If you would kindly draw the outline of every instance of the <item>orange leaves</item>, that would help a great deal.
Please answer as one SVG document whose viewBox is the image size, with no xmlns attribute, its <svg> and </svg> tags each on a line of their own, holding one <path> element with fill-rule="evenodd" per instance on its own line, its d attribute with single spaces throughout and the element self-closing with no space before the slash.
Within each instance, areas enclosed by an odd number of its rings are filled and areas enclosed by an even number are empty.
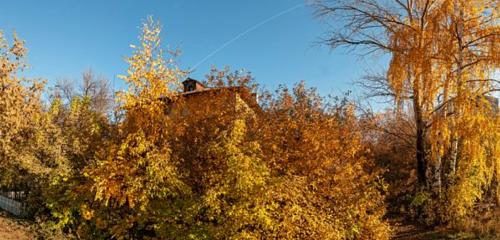
<svg viewBox="0 0 500 240">
<path fill-rule="evenodd" d="M 58 125 L 44 125 L 43 131 L 34 128 L 38 150 L 47 156 L 51 166 L 60 170 L 65 160 L 70 162 L 71 171 L 61 172 L 52 177 L 49 186 L 44 189 L 44 200 L 57 222 L 54 226 L 77 234 L 83 238 L 94 237 L 99 238 L 134 239 L 146 237 L 169 239 L 188 237 L 195 239 L 301 238 L 306 239 L 387 238 L 387 225 L 381 220 L 384 210 L 381 196 L 376 187 L 376 176 L 363 171 L 367 162 L 356 116 L 352 107 L 344 100 L 328 107 L 315 90 L 306 88 L 303 82 L 290 91 L 282 89 L 267 99 L 262 110 L 257 104 L 252 91 L 252 77 L 246 73 L 212 72 L 207 83 L 215 88 L 189 94 L 178 94 L 176 87 L 179 77 L 184 74 L 169 60 L 163 59 L 159 36 L 159 25 L 149 20 L 144 27 L 140 45 L 134 46 L 134 55 L 128 58 L 129 66 L 128 74 L 122 78 L 129 84 L 129 89 L 120 95 L 119 111 L 123 111 L 124 119 L 113 126 L 94 106 L 91 95 L 75 97 L 65 106 L 57 96 L 45 117 L 36 106 L 32 110 L 37 124 L 54 122 Z M 52 146 L 44 141 L 45 132 L 54 133 L 56 141 Z M 27 122 L 22 118 L 12 118 L 12 122 L 23 126 Z M 27 153 L 25 161 L 33 158 Z"/>
<path fill-rule="evenodd" d="M 295 237 L 321 239 L 365 238 L 377 232 L 376 238 L 383 239 L 388 237 L 388 226 L 379 218 L 384 214 L 383 199 L 375 184 L 376 174 L 370 174 L 364 171 L 368 161 L 365 157 L 366 153 L 361 140 L 361 131 L 352 107 L 344 100 L 331 103 L 318 96 L 314 89 L 307 89 L 303 83 L 299 83 L 293 90 L 280 89 L 274 98 L 262 104 L 269 107 L 264 110 L 259 132 L 264 156 L 269 161 L 273 175 L 278 183 L 271 187 L 272 194 L 279 207 L 273 212 L 281 221 L 277 222 L 282 230 L 276 232 L 276 237 L 285 237 L 288 233 Z"/>
<path fill-rule="evenodd" d="M 102 216 L 111 213 L 107 220 L 109 224 L 113 223 L 114 227 L 107 234 L 111 234 L 117 238 L 125 238 L 137 229 L 146 230 L 145 222 L 152 222 L 157 224 L 155 217 L 159 210 L 157 205 L 167 205 L 160 208 L 171 209 L 169 202 L 189 194 L 190 188 L 183 182 L 182 174 L 179 170 L 179 160 L 171 155 L 169 132 L 173 128 L 165 112 L 166 107 L 165 99 L 173 100 L 174 92 L 170 87 L 175 87 L 181 72 L 168 61 L 163 59 L 159 36 L 160 31 L 159 24 L 149 19 L 143 26 L 143 33 L 140 46 L 136 47 L 133 55 L 127 59 L 129 66 L 128 75 L 122 78 L 129 84 L 129 90 L 119 95 L 121 108 L 125 113 L 125 119 L 116 126 L 115 134 L 108 140 L 103 142 L 96 156 L 97 160 L 96 164 L 88 165 L 85 171 L 90 181 L 90 187 L 96 201 L 96 214 Z"/>
<path fill-rule="evenodd" d="M 368 48 L 369 53 L 379 51 L 388 54 L 391 58 L 385 78 L 375 78 L 375 85 L 389 91 L 381 93 L 394 97 L 398 113 L 411 116 L 415 130 L 401 139 L 413 145 L 419 187 L 433 193 L 436 198 L 443 199 L 444 203 L 429 203 L 433 205 L 443 205 L 436 213 L 427 213 L 431 216 L 442 215 L 443 219 L 432 219 L 440 221 L 453 221 L 468 214 L 474 202 L 480 201 L 483 189 L 492 190 L 496 184 L 486 180 L 497 174 L 492 168 L 484 167 L 498 164 L 498 156 L 491 154 L 493 142 L 498 142 L 498 135 L 492 134 L 498 130 L 497 118 L 483 102 L 493 92 L 497 92 L 500 86 L 495 72 L 500 68 L 500 31 L 499 0 L 485 0 L 429 1 L 425 0 L 405 1 L 378 1 L 374 0 L 358 1 L 345 0 L 328 2 L 317 7 L 321 13 L 332 17 L 342 23 L 332 34 L 328 41 L 334 48 L 340 46 L 356 47 L 361 46 Z M 385 133 L 400 134 L 384 128 Z M 445 209 L 451 201 L 454 209 Z M 435 209 L 439 206 L 431 206 L 426 210 Z M 454 194 L 445 193 L 453 188 Z"/>
</svg>

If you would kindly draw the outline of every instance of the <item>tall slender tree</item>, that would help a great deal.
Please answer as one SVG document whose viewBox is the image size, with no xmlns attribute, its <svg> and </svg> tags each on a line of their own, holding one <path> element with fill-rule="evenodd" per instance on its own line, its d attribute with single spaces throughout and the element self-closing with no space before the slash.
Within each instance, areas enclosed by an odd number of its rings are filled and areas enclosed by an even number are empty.
<svg viewBox="0 0 500 240">
<path fill-rule="evenodd" d="M 329 33 L 326 42 L 333 48 L 344 46 L 355 48 L 361 47 L 367 54 L 377 51 L 387 54 L 391 57 L 386 75 L 382 81 L 378 78 L 373 78 L 394 97 L 398 111 L 404 110 L 405 103 L 409 103 L 408 113 L 413 116 L 413 120 L 416 127 L 415 136 L 416 167 L 419 189 L 432 189 L 440 195 L 443 191 L 443 182 L 447 182 L 449 190 L 453 189 L 453 195 L 461 214 L 475 201 L 481 198 L 484 187 L 491 186 L 496 169 L 500 160 L 495 146 L 498 141 L 498 116 L 493 114 L 488 95 L 499 90 L 499 80 L 495 78 L 495 72 L 500 66 L 500 30 L 499 1 L 495 0 L 389 0 L 385 1 L 371 0 L 320 0 L 315 3 L 319 15 L 341 23 Z"/>
</svg>

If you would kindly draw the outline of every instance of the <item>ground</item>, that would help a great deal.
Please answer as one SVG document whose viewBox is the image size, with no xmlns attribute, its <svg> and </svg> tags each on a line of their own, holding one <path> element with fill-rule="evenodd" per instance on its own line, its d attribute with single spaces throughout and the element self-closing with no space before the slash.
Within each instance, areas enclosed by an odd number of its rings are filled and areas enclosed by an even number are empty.
<svg viewBox="0 0 500 240">
<path fill-rule="evenodd" d="M 423 225 L 413 222 L 405 220 L 403 217 L 394 216 L 389 219 L 393 232 L 392 240 L 464 240 L 483 239 L 487 240 L 490 238 L 481 238 L 472 234 L 462 233 L 457 233 L 444 228 L 435 228 L 427 227 Z"/>
<path fill-rule="evenodd" d="M 458 233 L 453 233 L 445 229 L 433 229 L 413 222 L 405 221 L 402 217 L 392 216 L 388 219 L 394 232 L 392 240 L 463 240 L 482 239 L 468 234 Z M 38 232 L 35 224 L 28 221 L 16 218 L 0 210 L 0 240 L 20 240 L 43 239 Z"/>
<path fill-rule="evenodd" d="M 0 240 L 21 240 L 36 239 L 37 234 L 34 229 L 34 225 L 26 221 L 14 218 L 6 213 L 0 210 Z"/>
</svg>

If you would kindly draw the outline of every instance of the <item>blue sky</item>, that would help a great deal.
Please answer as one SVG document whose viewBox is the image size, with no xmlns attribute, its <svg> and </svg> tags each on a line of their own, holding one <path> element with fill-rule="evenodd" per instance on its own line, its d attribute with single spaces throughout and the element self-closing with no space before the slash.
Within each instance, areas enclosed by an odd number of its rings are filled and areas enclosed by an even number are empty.
<svg viewBox="0 0 500 240">
<path fill-rule="evenodd" d="M 96 73 L 112 80 L 116 89 L 123 88 L 123 84 L 115 75 L 126 73 L 127 65 L 122 58 L 131 54 L 130 44 L 136 43 L 141 21 L 150 15 L 161 22 L 164 28 L 162 38 L 165 47 L 178 48 L 183 52 L 178 60 L 182 68 L 190 68 L 227 42 L 259 23 L 288 9 L 290 11 L 250 31 L 199 65 L 191 77 L 202 79 L 212 65 L 219 67 L 229 66 L 233 69 L 244 68 L 252 72 L 258 83 L 271 89 L 280 84 L 290 85 L 305 79 L 309 86 L 319 87 L 321 94 L 338 94 L 349 89 L 353 89 L 352 82 L 362 76 L 367 69 L 379 69 L 384 63 L 375 59 L 361 59 L 358 55 L 341 50 L 332 52 L 326 47 L 320 47 L 315 44 L 325 31 L 325 25 L 313 17 L 313 9 L 307 6 L 297 6 L 305 0 L 220 0 L 214 1 L 192 0 L 129 0 L 99 1 L 95 0 L 77 1 L 64 0 L 42 1 L 15 0 L 3 2 L 0 11 L 0 27 L 9 37 L 14 29 L 25 42 L 29 50 L 28 61 L 30 66 L 25 74 L 31 77 L 40 77 L 48 80 L 51 85 L 59 78 L 79 78 L 84 70 L 91 68 Z"/>
</svg>

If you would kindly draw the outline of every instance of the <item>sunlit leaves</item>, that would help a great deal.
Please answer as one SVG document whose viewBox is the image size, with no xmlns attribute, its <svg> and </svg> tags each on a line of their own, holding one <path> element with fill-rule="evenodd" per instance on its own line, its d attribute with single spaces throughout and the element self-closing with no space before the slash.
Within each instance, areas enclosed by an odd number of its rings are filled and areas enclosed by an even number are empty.
<svg viewBox="0 0 500 240">
<path fill-rule="evenodd" d="M 492 166 L 498 166 L 500 157 L 494 147 L 498 141 L 498 114 L 493 114 L 487 97 L 494 92 L 499 91 L 499 80 L 495 72 L 500 68 L 500 25 L 498 12 L 499 0 L 482 0 L 430 1 L 426 0 L 404 1 L 378 1 L 374 0 L 358 1 L 353 0 L 325 1 L 319 0 L 317 4 L 320 15 L 332 17 L 338 21 L 340 27 L 334 29 L 327 41 L 331 46 L 366 47 L 369 53 L 377 51 L 387 53 L 390 59 L 386 76 L 380 85 L 389 90 L 388 96 L 393 96 L 399 114 L 411 116 L 415 129 L 411 141 L 414 145 L 418 189 L 435 194 L 429 200 L 426 212 L 428 221 L 455 222 L 472 214 L 473 205 L 482 200 L 483 196 L 493 193 L 498 195 L 497 183 L 490 180 L 499 172 Z"/>
<path fill-rule="evenodd" d="M 129 90 L 119 95 L 120 106 L 125 113 L 125 119 L 118 127 L 118 131 L 116 135 L 102 146 L 97 155 L 97 164 L 89 167 L 86 171 L 92 183 L 91 189 L 95 194 L 95 198 L 101 205 L 100 211 L 104 216 L 109 210 L 124 217 L 116 218 L 112 216 L 100 219 L 114 226 L 109 233 L 118 238 L 131 238 L 140 230 L 154 231 L 149 223 L 154 223 L 156 215 L 160 209 L 154 209 L 159 203 L 166 204 L 185 194 L 189 193 L 189 187 L 184 184 L 181 178 L 182 174 L 178 171 L 179 159 L 172 157 L 169 141 L 169 132 L 172 127 L 165 114 L 165 101 L 159 98 L 172 99 L 175 95 L 171 88 L 177 85 L 182 72 L 175 67 L 172 60 L 164 60 L 160 42 L 161 27 L 149 17 L 142 27 L 141 41 L 138 47 L 133 46 L 134 54 L 127 59 L 129 66 L 128 74 L 122 77 L 128 84 Z M 168 214 L 162 217 L 174 217 Z"/>
<path fill-rule="evenodd" d="M 13 42 L 10 46 L 8 42 L 0 32 L 0 163 L 2 169 L 1 184 L 2 188 L 17 188 L 31 181 L 43 182 L 56 169 L 63 170 L 65 166 L 65 161 L 62 155 L 61 147 L 60 130 L 53 125 L 51 114 L 43 111 L 40 98 L 43 87 L 43 82 L 18 77 L 18 73 L 23 69 L 24 65 L 23 61 L 26 50 L 23 42 L 14 35 Z M 34 184 L 32 190 L 37 191 L 39 186 Z"/>
<path fill-rule="evenodd" d="M 314 89 L 307 89 L 303 83 L 299 83 L 293 90 L 281 89 L 262 104 L 267 107 L 263 114 L 260 135 L 264 153 L 276 178 L 276 185 L 271 187 L 273 200 L 276 204 L 275 209 L 272 213 L 279 221 L 275 224 L 279 226 L 273 236 L 280 238 L 342 239 L 351 238 L 363 238 L 369 236 L 382 239 L 389 237 L 388 226 L 379 218 L 384 214 L 383 199 L 379 192 L 375 174 L 366 173 L 364 168 L 370 165 L 370 161 L 365 158 L 366 151 L 363 147 L 360 129 L 352 107 L 345 101 L 329 102 L 319 96 Z"/>
</svg>

